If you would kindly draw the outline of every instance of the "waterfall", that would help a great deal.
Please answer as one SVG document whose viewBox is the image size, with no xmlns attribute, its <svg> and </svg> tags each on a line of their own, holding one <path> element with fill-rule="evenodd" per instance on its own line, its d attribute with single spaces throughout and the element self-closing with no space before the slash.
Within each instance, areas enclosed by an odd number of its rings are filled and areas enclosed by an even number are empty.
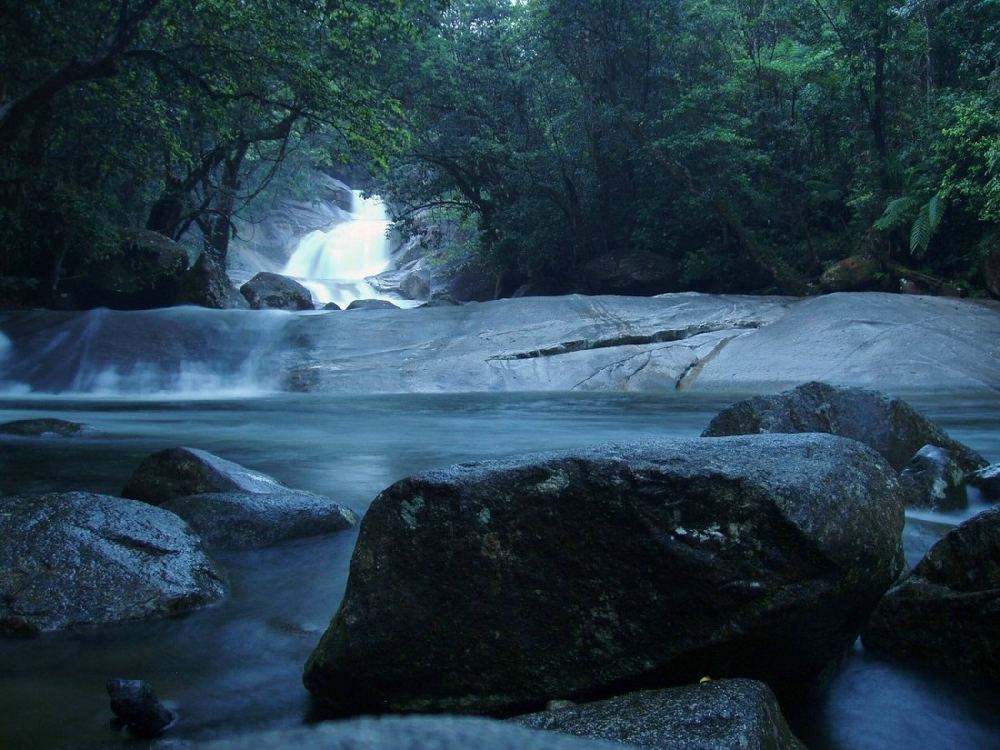
<svg viewBox="0 0 1000 750">
<path fill-rule="evenodd" d="M 314 231 L 302 238 L 282 273 L 295 279 L 308 288 L 319 304 L 334 302 L 343 307 L 357 298 L 383 298 L 365 279 L 387 270 L 390 265 L 388 231 L 390 223 L 383 201 L 379 197 L 364 198 L 360 191 L 354 190 L 351 219 L 327 231 Z"/>
</svg>

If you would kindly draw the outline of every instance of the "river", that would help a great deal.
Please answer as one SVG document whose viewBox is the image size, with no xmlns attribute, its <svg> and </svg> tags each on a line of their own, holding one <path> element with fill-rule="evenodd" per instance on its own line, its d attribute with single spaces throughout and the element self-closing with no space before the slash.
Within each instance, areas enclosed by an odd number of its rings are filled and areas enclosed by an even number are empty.
<svg viewBox="0 0 1000 750">
<path fill-rule="evenodd" d="M 291 485 L 327 495 L 362 514 L 379 490 L 415 471 L 475 459 L 505 456 L 530 451 L 580 447 L 610 440 L 697 435 L 715 413 L 736 396 L 684 394 L 505 394 L 351 396 L 323 394 L 283 394 L 219 400 L 81 399 L 77 397 L 25 397 L 0 401 L 0 421 L 51 415 L 88 424 L 94 432 L 74 439 L 0 439 L 0 491 L 6 494 L 31 491 L 80 490 L 117 494 L 140 459 L 156 449 L 181 445 L 201 448 L 270 474 Z M 251 728 L 295 725 L 310 716 L 310 699 L 300 682 L 301 667 L 342 598 L 356 531 L 253 551 L 217 555 L 230 578 L 231 595 L 220 605 L 177 619 L 0 642 L 0 748 L 100 748 L 116 743 L 103 683 L 111 677 L 144 678 L 181 716 L 170 737 L 203 738 Z M 867 655 L 858 645 L 822 695 L 795 710 L 791 718 L 799 735 L 814 749 L 1000 747 L 999 690 L 973 681 L 903 668 Z M 988 395 L 915 398 L 913 403 L 992 461 L 1000 461 L 1000 397 Z M 913 563 L 938 535 L 968 514 L 913 516 L 907 525 L 907 556 Z"/>
</svg>

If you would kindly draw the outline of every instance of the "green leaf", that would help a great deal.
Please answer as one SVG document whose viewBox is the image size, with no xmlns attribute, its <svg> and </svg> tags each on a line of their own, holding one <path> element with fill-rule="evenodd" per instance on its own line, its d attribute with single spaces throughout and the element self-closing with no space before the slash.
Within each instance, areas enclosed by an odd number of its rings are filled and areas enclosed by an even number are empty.
<svg viewBox="0 0 1000 750">
<path fill-rule="evenodd" d="M 889 201 L 881 217 L 873 223 L 873 228 L 879 231 L 890 231 L 905 224 L 908 220 L 913 210 L 918 204 L 917 200 L 910 196 L 905 196 Z"/>
<path fill-rule="evenodd" d="M 938 228 L 943 217 L 946 205 L 944 200 L 938 195 L 934 195 L 929 200 L 927 204 L 929 226 L 931 233 L 935 232 Z"/>
<path fill-rule="evenodd" d="M 927 203 L 921 209 L 911 228 L 910 241 L 910 252 L 914 255 L 922 255 L 928 248 L 932 231 L 931 227 L 930 214 Z"/>
</svg>

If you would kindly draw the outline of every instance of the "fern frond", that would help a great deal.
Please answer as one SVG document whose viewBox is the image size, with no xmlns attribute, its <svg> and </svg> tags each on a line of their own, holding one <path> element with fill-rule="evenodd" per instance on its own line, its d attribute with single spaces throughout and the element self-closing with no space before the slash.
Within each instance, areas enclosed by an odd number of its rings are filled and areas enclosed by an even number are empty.
<svg viewBox="0 0 1000 750">
<path fill-rule="evenodd" d="M 913 210 L 918 204 L 918 200 L 910 196 L 904 196 L 888 202 L 882 215 L 879 219 L 874 222 L 873 228 L 879 231 L 890 231 L 907 223 Z"/>
<path fill-rule="evenodd" d="M 927 204 L 929 223 L 931 233 L 935 232 L 938 228 L 942 220 L 946 206 L 945 201 L 938 195 L 934 195 L 929 200 Z"/>
<path fill-rule="evenodd" d="M 910 238 L 910 253 L 914 255 L 922 255 L 928 248 L 932 232 L 930 216 L 930 212 L 927 203 L 921 209 L 916 219 L 912 224 Z"/>
</svg>

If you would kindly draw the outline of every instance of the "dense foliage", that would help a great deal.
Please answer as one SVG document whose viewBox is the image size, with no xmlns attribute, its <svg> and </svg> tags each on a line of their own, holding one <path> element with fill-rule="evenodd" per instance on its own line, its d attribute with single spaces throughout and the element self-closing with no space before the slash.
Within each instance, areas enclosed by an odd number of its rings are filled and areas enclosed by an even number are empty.
<svg viewBox="0 0 1000 750">
<path fill-rule="evenodd" d="M 199 237 L 211 252 L 224 257 L 233 231 L 232 219 L 241 206 L 264 189 L 290 155 L 303 162 L 327 163 L 362 154 L 379 162 L 398 149 L 405 134 L 390 124 L 397 104 L 383 94 L 372 75 L 380 47 L 411 32 L 401 0 L 141 0 L 0 0 L 0 274 L 28 276 L 50 290 L 122 248 L 122 228 L 148 228 L 172 238 Z"/>
<path fill-rule="evenodd" d="M 653 278 L 657 288 L 802 292 L 832 261 L 855 255 L 870 259 L 876 275 L 862 283 L 895 286 L 900 275 L 933 286 L 939 276 L 977 286 L 984 256 L 1000 250 L 1000 4 L 989 0 L 594 0 L 533 0 L 522 2 L 455 0 L 432 34 L 388 57 L 385 75 L 402 103 L 414 145 L 389 174 L 382 189 L 411 210 L 432 205 L 475 220 L 481 232 L 481 250 L 498 271 L 513 270 L 518 278 L 554 280 L 561 289 L 600 287 L 603 267 L 634 269 L 631 279 Z"/>
<path fill-rule="evenodd" d="M 900 275 L 933 286 L 939 278 L 981 287 L 983 261 L 1000 247 L 1000 8 L 995 0 L 492 0 L 80 0 L 0 1 L 0 300 L 4 277 L 31 281 L 42 293 L 58 289 L 129 248 L 126 229 L 147 228 L 224 257 L 241 208 L 293 171 L 346 160 L 369 163 L 402 219 L 436 217 L 473 227 L 477 255 L 493 271 L 553 289 L 808 291 L 829 263 L 851 256 L 870 262 L 875 284 L 895 285 Z"/>
</svg>

